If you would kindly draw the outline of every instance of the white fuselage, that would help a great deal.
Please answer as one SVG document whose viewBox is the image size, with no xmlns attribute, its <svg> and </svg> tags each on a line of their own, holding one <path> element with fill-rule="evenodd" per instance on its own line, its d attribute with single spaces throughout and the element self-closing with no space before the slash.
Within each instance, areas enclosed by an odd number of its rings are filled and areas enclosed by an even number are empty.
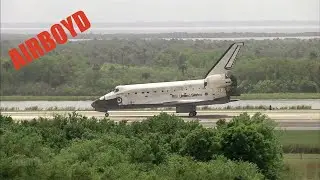
<svg viewBox="0 0 320 180">
<path fill-rule="evenodd" d="M 222 104 L 231 102 L 230 97 L 234 92 L 234 87 L 236 86 L 236 82 L 233 78 L 232 82 L 229 73 L 232 68 L 238 53 L 239 53 L 240 47 L 244 45 L 243 41 L 237 43 L 233 43 L 225 52 L 222 56 L 212 67 L 205 76 L 205 79 L 168 82 L 150 83 L 144 84 L 122 85 L 115 87 L 115 90 L 105 95 L 94 101 L 91 105 L 97 111 L 108 112 L 108 110 L 132 108 L 138 108 L 163 107 L 176 106 L 176 113 L 182 113 L 189 112 L 189 116 L 196 116 L 196 106 L 201 105 Z"/>
<path fill-rule="evenodd" d="M 101 97 L 100 100 L 106 100 L 118 98 L 120 97 L 122 99 L 120 105 L 142 105 L 173 104 L 177 104 L 196 103 L 213 100 L 219 98 L 226 97 L 226 87 L 230 85 L 231 81 L 230 79 L 226 78 L 224 74 L 219 74 L 210 76 L 205 79 L 195 80 L 180 81 L 170 82 L 164 82 L 143 84 L 123 85 L 117 86 L 115 90 Z"/>
</svg>

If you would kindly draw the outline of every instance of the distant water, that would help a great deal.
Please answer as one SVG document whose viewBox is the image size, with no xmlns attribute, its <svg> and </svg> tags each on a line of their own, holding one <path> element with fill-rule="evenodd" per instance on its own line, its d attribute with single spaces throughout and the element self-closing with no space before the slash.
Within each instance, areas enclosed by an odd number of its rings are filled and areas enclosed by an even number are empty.
<svg viewBox="0 0 320 180">
<path fill-rule="evenodd" d="M 214 38 L 161 38 L 164 39 L 168 40 L 173 39 L 190 40 L 210 40 L 214 41 L 223 40 L 233 40 L 231 41 L 238 40 L 265 40 L 282 39 L 320 39 L 320 36 L 294 36 L 290 37 L 238 37 Z M 149 39 L 151 39 L 150 37 Z"/>
<path fill-rule="evenodd" d="M 91 33 L 100 34 L 100 33 L 104 34 L 125 33 L 132 33 L 136 34 L 147 33 L 169 33 L 176 32 L 199 33 L 213 33 L 224 32 L 226 33 L 239 32 L 272 33 L 290 33 L 313 32 L 319 32 L 319 26 L 315 25 L 308 25 L 304 26 L 232 26 L 228 27 L 224 26 L 207 27 L 209 26 L 197 27 L 93 27 L 86 32 Z M 37 28 L 39 27 L 28 28 L 20 27 L 22 28 L 14 27 L 6 28 L 1 28 L 1 33 L 22 34 L 34 33 L 38 33 L 44 30 L 48 30 L 48 28 Z"/>
<path fill-rule="evenodd" d="M 303 40 L 314 39 L 320 39 L 320 36 L 294 36 L 290 37 L 237 37 L 219 38 L 159 38 L 162 39 L 169 40 L 173 39 L 186 40 L 204 40 L 219 41 L 230 40 L 228 41 L 246 40 L 266 40 L 283 39 L 299 39 Z M 89 41 L 94 39 L 69 39 L 69 41 L 73 42 L 82 41 Z M 152 38 L 145 38 L 143 39 L 150 40 L 154 38 Z M 100 40 L 99 38 L 98 40 Z"/>
<path fill-rule="evenodd" d="M 244 100 L 233 102 L 226 104 L 217 105 L 213 105 L 213 107 L 223 107 L 230 106 L 234 107 L 241 106 L 261 106 L 259 105 L 267 106 L 271 105 L 273 107 L 278 107 L 276 108 L 291 106 L 303 105 L 312 107 L 312 109 L 319 109 L 320 111 L 320 100 L 318 99 L 306 99 L 302 100 L 298 99 L 300 100 Z M 92 101 L 3 101 L 1 102 L 1 107 L 8 107 L 6 108 L 16 107 L 22 110 L 26 107 L 37 106 L 44 109 L 51 107 L 55 107 L 55 106 L 59 108 L 69 107 L 73 107 L 82 109 L 87 108 L 91 108 L 91 105 Z"/>
</svg>

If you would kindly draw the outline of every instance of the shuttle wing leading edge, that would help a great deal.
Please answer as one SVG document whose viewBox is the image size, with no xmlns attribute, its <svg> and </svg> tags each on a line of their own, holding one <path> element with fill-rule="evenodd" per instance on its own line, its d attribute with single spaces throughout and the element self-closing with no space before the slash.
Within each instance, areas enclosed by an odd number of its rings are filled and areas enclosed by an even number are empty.
<svg viewBox="0 0 320 180">
<path fill-rule="evenodd" d="M 182 100 L 174 101 L 166 102 L 162 103 L 165 105 L 169 105 L 174 104 L 174 105 L 181 104 L 190 104 L 200 102 L 205 100 L 191 99 L 187 100 L 189 99 L 186 100 Z"/>
</svg>

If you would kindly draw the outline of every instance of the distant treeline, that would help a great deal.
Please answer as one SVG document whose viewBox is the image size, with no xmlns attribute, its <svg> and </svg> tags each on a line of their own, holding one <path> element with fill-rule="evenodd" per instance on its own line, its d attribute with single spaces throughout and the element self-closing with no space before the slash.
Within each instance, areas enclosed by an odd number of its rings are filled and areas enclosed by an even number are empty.
<svg viewBox="0 0 320 180">
<path fill-rule="evenodd" d="M 91 34 L 87 35 L 87 34 L 80 36 L 76 38 L 93 38 L 100 39 L 121 38 L 229 38 L 250 37 L 295 37 L 314 36 L 320 36 L 320 32 L 316 32 L 294 33 L 258 33 L 248 32 L 240 33 L 242 32 L 224 33 L 225 32 L 217 33 L 196 33 L 178 32 L 175 32 L 171 33 L 161 33 L 129 34 Z"/>
<path fill-rule="evenodd" d="M 243 32 L 223 33 L 225 32 L 215 33 L 198 33 L 178 32 L 175 32 L 171 33 L 145 33 L 133 34 L 135 33 L 130 34 L 126 33 L 126 34 L 121 33 L 117 34 L 95 34 L 91 33 L 87 34 L 80 34 L 75 37 L 71 37 L 74 39 L 100 39 L 107 40 L 115 38 L 128 39 L 154 38 L 229 38 L 252 37 L 299 37 L 316 36 L 320 36 L 320 32 L 315 32 L 293 33 L 265 33 Z M 2 34 L 1 38 L 4 40 L 24 39 L 26 38 L 36 36 L 33 34 Z"/>
<path fill-rule="evenodd" d="M 29 95 L 33 96 L 50 95 L 70 96 L 87 95 L 97 96 L 105 93 L 120 84 L 144 83 L 193 79 L 202 78 L 211 67 L 220 57 L 233 41 L 177 40 L 152 39 L 148 40 L 136 38 L 120 39 L 114 38 L 110 40 L 99 40 L 72 42 L 62 45 L 42 58 L 31 63 L 26 67 L 18 71 L 14 70 L 7 51 L 13 47 L 17 47 L 21 40 L 1 40 L 1 85 L 2 95 Z M 319 93 L 320 79 L 320 43 L 319 39 L 302 40 L 292 39 L 281 40 L 246 40 L 235 65 L 234 74 L 238 79 L 239 90 L 243 93 L 315 93 Z"/>
</svg>

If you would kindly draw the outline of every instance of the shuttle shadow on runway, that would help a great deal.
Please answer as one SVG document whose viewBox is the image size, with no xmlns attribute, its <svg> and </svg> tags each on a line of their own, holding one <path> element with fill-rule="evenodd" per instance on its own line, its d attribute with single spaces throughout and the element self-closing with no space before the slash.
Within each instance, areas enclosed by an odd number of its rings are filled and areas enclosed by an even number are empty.
<svg viewBox="0 0 320 180">
<path fill-rule="evenodd" d="M 235 116 L 221 115 L 198 115 L 194 117 L 190 117 L 186 115 L 182 115 L 184 116 L 178 116 L 183 118 L 198 119 L 221 119 L 228 118 L 232 118 Z"/>
</svg>

